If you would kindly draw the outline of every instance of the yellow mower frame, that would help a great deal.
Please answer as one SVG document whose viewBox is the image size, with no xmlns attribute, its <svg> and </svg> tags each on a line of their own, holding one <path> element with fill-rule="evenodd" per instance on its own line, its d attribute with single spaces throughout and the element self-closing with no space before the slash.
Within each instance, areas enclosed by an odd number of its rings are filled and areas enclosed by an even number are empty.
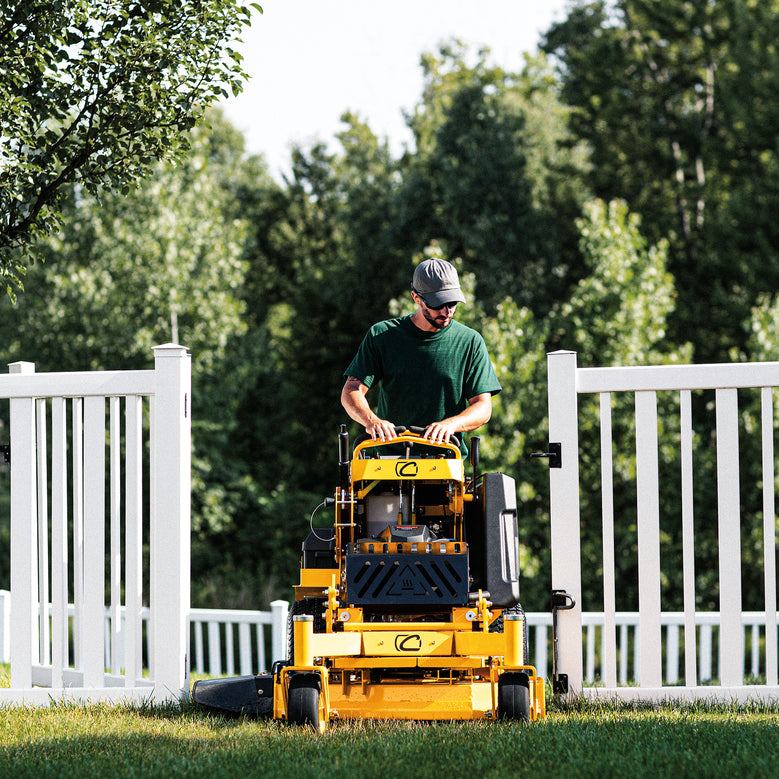
<svg viewBox="0 0 779 779">
<path fill-rule="evenodd" d="M 544 682 L 527 659 L 527 626 L 518 599 L 518 551 L 514 481 L 500 473 L 467 478 L 459 446 L 454 443 L 430 444 L 419 429 L 402 430 L 391 441 L 380 444 L 362 436 L 351 455 L 344 426 L 339 439 L 341 479 L 334 496 L 325 501 L 336 509 L 333 528 L 314 528 L 303 546 L 300 576 L 289 621 L 290 658 L 274 665 L 271 682 L 267 674 L 255 684 L 259 695 L 272 693 L 272 717 L 294 724 L 309 725 L 321 732 L 334 720 L 365 718 L 420 720 L 510 720 L 532 721 L 545 716 Z M 218 682 L 196 684 L 193 697 L 210 706 L 209 695 L 221 691 Z M 471 439 L 471 464 L 478 464 L 478 439 Z"/>
</svg>

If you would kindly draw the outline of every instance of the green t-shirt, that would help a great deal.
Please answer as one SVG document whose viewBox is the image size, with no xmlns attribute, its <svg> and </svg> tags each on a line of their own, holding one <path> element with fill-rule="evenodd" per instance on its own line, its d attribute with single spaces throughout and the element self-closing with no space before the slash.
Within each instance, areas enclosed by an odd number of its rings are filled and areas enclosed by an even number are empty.
<svg viewBox="0 0 779 779">
<path fill-rule="evenodd" d="M 377 323 L 367 333 L 345 374 L 360 379 L 368 388 L 380 381 L 376 412 L 379 417 L 399 425 L 424 427 L 432 423 L 457 414 L 467 408 L 469 399 L 486 392 L 496 394 L 501 390 L 482 336 L 474 330 L 456 321 L 439 331 L 427 332 L 420 329 L 407 316 Z"/>
</svg>

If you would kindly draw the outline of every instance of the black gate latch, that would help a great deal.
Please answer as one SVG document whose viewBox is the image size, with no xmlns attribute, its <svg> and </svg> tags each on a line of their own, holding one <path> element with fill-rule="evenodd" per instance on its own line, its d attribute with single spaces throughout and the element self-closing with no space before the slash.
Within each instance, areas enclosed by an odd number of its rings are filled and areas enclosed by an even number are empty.
<svg viewBox="0 0 779 779">
<path fill-rule="evenodd" d="M 6 464 L 10 464 L 11 458 L 11 453 L 10 444 L 0 445 L 0 451 L 2 454 L 2 461 Z"/>
<path fill-rule="evenodd" d="M 562 444 L 559 442 L 550 442 L 548 445 L 549 452 L 534 452 L 530 454 L 530 458 L 549 458 L 549 467 L 557 469 L 562 468 Z"/>
<path fill-rule="evenodd" d="M 568 694 L 568 675 L 563 673 L 558 673 L 558 628 L 557 619 L 558 611 L 572 609 L 575 605 L 575 601 L 573 597 L 563 589 L 553 589 L 551 595 L 551 603 L 553 618 L 553 695 Z"/>
</svg>

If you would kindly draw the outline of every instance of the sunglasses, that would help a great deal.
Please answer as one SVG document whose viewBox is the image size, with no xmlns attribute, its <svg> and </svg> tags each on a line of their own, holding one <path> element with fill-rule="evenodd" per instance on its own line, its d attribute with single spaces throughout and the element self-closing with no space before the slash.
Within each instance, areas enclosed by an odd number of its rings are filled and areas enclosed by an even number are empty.
<svg viewBox="0 0 779 779">
<path fill-rule="evenodd" d="M 420 293 L 416 292 L 417 295 L 422 301 L 427 308 L 434 311 L 439 311 L 444 308 L 453 309 L 458 305 L 458 301 L 452 301 L 436 306 L 431 306 Z"/>
</svg>

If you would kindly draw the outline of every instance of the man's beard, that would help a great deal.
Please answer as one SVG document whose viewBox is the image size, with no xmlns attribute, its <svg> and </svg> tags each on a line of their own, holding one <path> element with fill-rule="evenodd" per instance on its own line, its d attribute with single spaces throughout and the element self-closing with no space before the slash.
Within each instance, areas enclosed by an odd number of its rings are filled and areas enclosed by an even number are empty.
<svg viewBox="0 0 779 779">
<path fill-rule="evenodd" d="M 427 309 L 423 308 L 422 312 L 424 317 L 429 324 L 433 327 L 439 330 L 444 328 L 446 325 L 448 317 L 439 313 L 437 314 L 435 318 L 429 315 Z"/>
</svg>

